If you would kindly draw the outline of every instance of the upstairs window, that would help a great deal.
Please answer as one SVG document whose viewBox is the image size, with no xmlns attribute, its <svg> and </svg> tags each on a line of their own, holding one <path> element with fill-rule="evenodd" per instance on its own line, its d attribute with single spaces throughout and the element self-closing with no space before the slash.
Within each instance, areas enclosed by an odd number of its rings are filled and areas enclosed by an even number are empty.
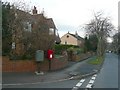
<svg viewBox="0 0 120 90">
<path fill-rule="evenodd" d="M 24 22 L 24 30 L 27 31 L 31 32 L 31 23 L 27 22 Z"/>
<path fill-rule="evenodd" d="M 12 49 L 15 49 L 16 45 L 15 42 L 12 42 Z"/>
<path fill-rule="evenodd" d="M 49 28 L 49 35 L 54 35 L 54 29 L 53 28 Z"/>
</svg>

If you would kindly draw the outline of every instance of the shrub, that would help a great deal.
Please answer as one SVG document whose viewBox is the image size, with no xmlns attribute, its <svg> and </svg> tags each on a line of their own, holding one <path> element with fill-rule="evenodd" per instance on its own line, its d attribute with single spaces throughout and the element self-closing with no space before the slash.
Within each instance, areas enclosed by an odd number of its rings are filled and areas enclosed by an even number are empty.
<svg viewBox="0 0 120 90">
<path fill-rule="evenodd" d="M 77 55 L 80 54 L 84 52 L 84 50 L 85 49 L 81 48 L 76 47 L 78 48 L 71 47 L 67 49 L 68 52 L 72 52 L 72 53 Z"/>
<path fill-rule="evenodd" d="M 61 45 L 55 45 L 55 54 L 59 54 L 58 55 L 62 54 L 62 51 L 67 50 L 72 47 L 75 48 L 79 47 L 78 46 L 72 45 L 63 45 L 59 44 Z"/>
</svg>

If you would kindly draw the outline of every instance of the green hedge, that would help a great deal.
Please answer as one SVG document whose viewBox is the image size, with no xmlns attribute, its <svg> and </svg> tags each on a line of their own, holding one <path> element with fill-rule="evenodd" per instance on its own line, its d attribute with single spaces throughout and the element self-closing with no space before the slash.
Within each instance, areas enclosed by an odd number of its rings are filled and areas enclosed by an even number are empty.
<svg viewBox="0 0 120 90">
<path fill-rule="evenodd" d="M 55 54 L 59 54 L 58 55 L 62 54 L 62 51 L 67 50 L 69 50 L 71 48 L 75 49 L 73 48 L 79 48 L 79 46 L 71 45 L 66 45 L 58 44 L 60 45 L 55 45 Z"/>
</svg>

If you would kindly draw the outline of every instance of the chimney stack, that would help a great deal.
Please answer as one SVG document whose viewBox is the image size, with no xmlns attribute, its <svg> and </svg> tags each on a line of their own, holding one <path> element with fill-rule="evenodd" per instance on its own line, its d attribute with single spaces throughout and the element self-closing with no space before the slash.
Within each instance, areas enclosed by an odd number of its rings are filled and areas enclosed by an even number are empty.
<svg viewBox="0 0 120 90">
<path fill-rule="evenodd" d="M 32 10 L 33 15 L 36 15 L 37 14 L 37 10 L 35 6 L 34 7 L 33 12 Z"/>
</svg>

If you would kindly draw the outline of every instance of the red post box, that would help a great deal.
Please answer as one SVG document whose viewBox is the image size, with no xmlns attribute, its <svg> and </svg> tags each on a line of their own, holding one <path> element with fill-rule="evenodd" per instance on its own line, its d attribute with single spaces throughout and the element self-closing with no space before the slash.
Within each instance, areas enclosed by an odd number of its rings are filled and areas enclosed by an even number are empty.
<svg viewBox="0 0 120 90">
<path fill-rule="evenodd" d="M 53 50 L 48 50 L 47 55 L 48 53 L 48 58 L 50 61 L 53 57 Z"/>
</svg>

